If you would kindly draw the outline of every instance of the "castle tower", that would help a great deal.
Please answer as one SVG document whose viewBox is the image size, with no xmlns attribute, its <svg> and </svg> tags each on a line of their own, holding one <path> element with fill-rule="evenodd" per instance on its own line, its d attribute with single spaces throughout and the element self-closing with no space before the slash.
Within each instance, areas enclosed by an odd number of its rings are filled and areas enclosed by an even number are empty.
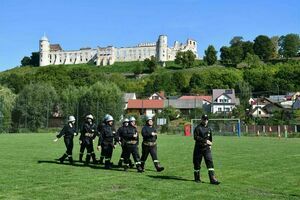
<svg viewBox="0 0 300 200">
<path fill-rule="evenodd" d="M 193 51 L 193 52 L 196 56 L 196 58 L 198 58 L 197 47 L 197 41 L 192 39 L 188 39 L 187 42 L 187 46 L 189 50 Z"/>
<path fill-rule="evenodd" d="M 160 35 L 157 42 L 156 53 L 156 57 L 158 62 L 164 62 L 168 60 L 167 57 L 168 59 L 168 53 L 167 36 L 165 35 Z"/>
<path fill-rule="evenodd" d="M 45 66 L 50 64 L 49 54 L 50 52 L 50 44 L 48 38 L 45 36 L 44 36 L 40 39 L 39 43 L 40 61 L 39 59 L 40 66 Z"/>
</svg>

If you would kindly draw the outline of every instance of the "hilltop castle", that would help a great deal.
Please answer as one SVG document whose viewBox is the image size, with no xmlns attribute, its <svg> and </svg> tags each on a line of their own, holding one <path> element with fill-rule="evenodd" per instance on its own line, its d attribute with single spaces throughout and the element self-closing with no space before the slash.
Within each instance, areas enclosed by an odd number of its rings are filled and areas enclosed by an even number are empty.
<svg viewBox="0 0 300 200">
<path fill-rule="evenodd" d="M 168 47 L 166 35 L 160 35 L 157 42 L 151 43 L 141 43 L 136 46 L 132 47 L 121 47 L 119 48 L 111 46 L 103 47 L 98 47 L 94 49 L 90 48 L 82 48 L 78 50 L 63 50 L 59 44 L 51 44 L 46 36 L 42 37 L 39 42 L 40 66 L 52 65 L 69 64 L 94 63 L 99 66 L 111 65 L 115 62 L 137 61 L 141 61 L 152 56 L 156 57 L 157 61 L 161 62 L 170 61 L 174 61 L 177 51 L 184 51 L 191 50 L 196 56 L 198 59 L 197 48 L 197 41 L 190 39 L 187 40 L 186 44 L 181 44 L 176 40 L 173 47 Z"/>
</svg>

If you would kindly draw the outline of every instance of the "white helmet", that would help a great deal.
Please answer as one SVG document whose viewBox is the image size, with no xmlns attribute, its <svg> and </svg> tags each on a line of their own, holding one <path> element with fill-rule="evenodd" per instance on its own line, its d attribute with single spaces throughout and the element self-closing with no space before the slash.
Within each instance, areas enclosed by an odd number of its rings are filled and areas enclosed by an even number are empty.
<svg viewBox="0 0 300 200">
<path fill-rule="evenodd" d="M 73 116 L 69 116 L 68 121 L 68 122 L 72 122 L 75 121 L 75 117 Z"/>
<path fill-rule="evenodd" d="M 128 123 L 129 121 L 128 117 L 127 119 L 126 117 L 123 121 L 123 123 Z"/>
<path fill-rule="evenodd" d="M 152 117 L 148 116 L 146 116 L 146 121 L 153 120 Z"/>
<path fill-rule="evenodd" d="M 92 115 L 90 114 L 86 116 L 86 119 L 92 119 L 93 120 L 94 119 Z"/>
<path fill-rule="evenodd" d="M 111 121 L 113 121 L 114 120 L 112 116 L 110 115 L 108 115 L 106 119 L 106 122 Z"/>
<path fill-rule="evenodd" d="M 130 122 L 135 121 L 136 121 L 135 117 L 131 116 L 129 119 Z"/>
</svg>

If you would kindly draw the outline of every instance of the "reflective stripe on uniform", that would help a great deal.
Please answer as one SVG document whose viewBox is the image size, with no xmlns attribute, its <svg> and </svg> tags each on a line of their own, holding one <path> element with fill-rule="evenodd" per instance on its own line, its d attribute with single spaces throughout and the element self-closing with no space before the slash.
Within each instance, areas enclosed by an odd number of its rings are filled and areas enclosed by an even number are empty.
<svg viewBox="0 0 300 200">
<path fill-rule="evenodd" d="M 200 170 L 194 170 L 194 172 L 200 172 Z"/>
<path fill-rule="evenodd" d="M 105 158 L 105 161 L 107 161 L 111 160 L 111 158 Z"/>
<path fill-rule="evenodd" d="M 214 171 L 214 168 L 208 168 L 208 171 Z"/>
<path fill-rule="evenodd" d="M 152 162 L 156 163 L 160 161 L 159 160 L 155 160 Z"/>
<path fill-rule="evenodd" d="M 136 164 L 141 164 L 141 162 L 137 162 L 134 164 L 138 165 Z"/>
</svg>

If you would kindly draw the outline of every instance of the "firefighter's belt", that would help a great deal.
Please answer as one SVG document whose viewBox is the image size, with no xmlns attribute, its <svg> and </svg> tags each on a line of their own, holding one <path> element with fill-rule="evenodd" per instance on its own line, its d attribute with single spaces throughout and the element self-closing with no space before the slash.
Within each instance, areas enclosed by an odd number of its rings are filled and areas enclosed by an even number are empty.
<svg viewBox="0 0 300 200">
<path fill-rule="evenodd" d="M 156 144 L 156 142 L 143 142 L 144 145 L 149 146 L 155 146 Z"/>
<path fill-rule="evenodd" d="M 138 142 L 136 140 L 132 140 L 130 141 L 126 141 L 126 144 L 136 144 Z"/>
<path fill-rule="evenodd" d="M 88 137 L 93 137 L 95 135 L 91 133 L 85 133 L 85 136 Z"/>
</svg>

